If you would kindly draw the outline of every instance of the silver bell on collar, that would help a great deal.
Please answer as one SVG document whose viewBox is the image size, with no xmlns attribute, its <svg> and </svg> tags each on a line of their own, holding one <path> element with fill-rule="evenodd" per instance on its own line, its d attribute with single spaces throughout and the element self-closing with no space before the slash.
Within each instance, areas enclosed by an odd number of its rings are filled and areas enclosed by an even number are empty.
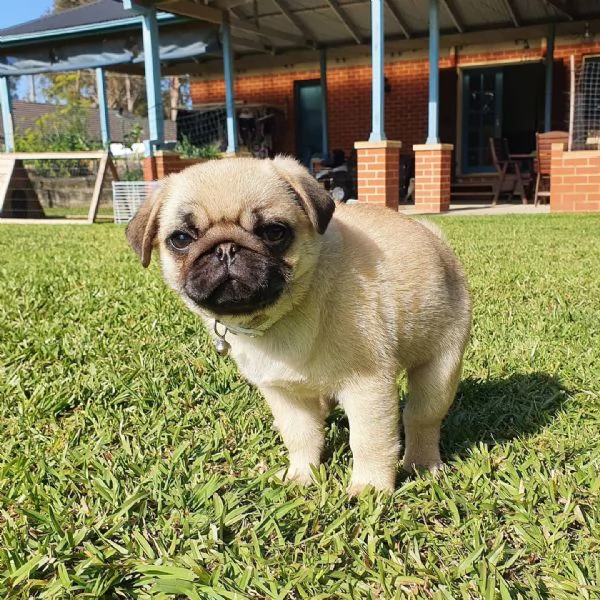
<svg viewBox="0 0 600 600">
<path fill-rule="evenodd" d="M 219 322 L 215 320 L 214 327 L 214 331 L 217 336 L 215 343 L 215 348 L 217 353 L 222 356 L 227 356 L 232 346 L 226 341 L 225 337 L 228 331 L 226 327 L 223 333 L 219 332 L 217 327 Z"/>
<path fill-rule="evenodd" d="M 222 356 L 227 356 L 230 350 L 231 346 L 224 337 L 219 337 L 215 342 L 215 348 L 217 353 Z"/>
</svg>

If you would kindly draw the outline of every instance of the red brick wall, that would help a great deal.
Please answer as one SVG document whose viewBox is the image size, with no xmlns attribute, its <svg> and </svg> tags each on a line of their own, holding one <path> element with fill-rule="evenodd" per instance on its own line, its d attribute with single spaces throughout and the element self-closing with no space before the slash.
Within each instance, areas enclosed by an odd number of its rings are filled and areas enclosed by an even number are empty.
<svg viewBox="0 0 600 600">
<path fill-rule="evenodd" d="M 371 68 L 367 66 L 351 66 L 343 68 L 330 68 L 328 72 L 328 102 L 330 147 L 344 149 L 348 154 L 353 148 L 354 142 L 367 140 L 371 130 Z M 399 139 L 410 148 L 413 143 L 425 142 L 427 127 L 428 77 L 428 61 L 393 63 L 386 66 L 386 75 L 392 87 L 392 92 L 386 95 L 385 133 L 389 139 Z M 294 98 L 294 82 L 320 78 L 318 71 L 285 72 L 236 77 L 234 93 L 237 99 L 250 103 L 271 103 L 285 106 L 287 110 L 287 126 L 282 139 L 282 148 L 276 149 L 289 153 L 295 153 Z M 224 81 L 216 80 L 201 81 L 193 80 L 191 90 L 192 102 L 196 104 L 222 102 L 225 96 Z M 407 106 L 415 111 L 411 114 L 407 114 Z"/>
<path fill-rule="evenodd" d="M 399 201 L 399 183 L 400 143 L 392 141 L 382 142 L 362 142 L 358 144 L 357 152 L 358 190 L 358 199 L 362 202 L 381 205 L 392 209 L 397 210 Z"/>
<path fill-rule="evenodd" d="M 551 177 L 551 189 L 550 204 L 551 212 L 595 212 L 600 211 L 600 151 L 585 151 L 567 152 L 562 149 L 560 145 L 553 145 L 552 150 Z"/>
<path fill-rule="evenodd" d="M 447 211 L 450 205 L 451 187 L 451 177 L 452 145 L 446 144 L 415 145 L 415 207 L 421 212 L 433 213 Z"/>
<path fill-rule="evenodd" d="M 157 152 L 155 156 L 151 157 L 145 157 L 143 166 L 144 174 L 144 181 L 160 180 L 170 174 L 179 172 L 188 167 L 199 163 L 206 162 L 206 159 L 191 158 L 187 159 L 180 158 L 177 154 L 168 152 Z"/>
<path fill-rule="evenodd" d="M 385 64 L 385 75 L 392 89 L 386 96 L 385 132 L 389 140 L 402 140 L 404 151 L 426 141 L 427 132 L 428 76 L 428 60 L 421 59 L 412 61 L 402 60 Z M 371 66 L 356 66 L 336 67 L 330 66 L 328 73 L 328 98 L 330 146 L 350 152 L 355 141 L 367 141 L 371 126 Z M 235 81 L 235 94 L 237 99 L 249 102 L 280 104 L 287 108 L 287 125 L 281 139 L 281 147 L 276 150 L 295 154 L 294 93 L 294 81 L 319 78 L 319 70 L 309 71 L 278 71 L 268 74 L 238 76 Z M 554 82 L 554 111 L 553 128 L 566 129 L 568 79 L 564 75 L 568 68 L 569 56 L 574 53 L 578 66 L 584 54 L 600 53 L 600 41 L 593 44 L 556 45 L 555 60 L 559 75 Z M 444 58 L 440 61 L 440 68 L 454 70 L 455 67 L 515 60 L 540 60 L 544 51 L 534 47 L 528 50 L 520 49 L 489 53 L 459 55 L 456 59 Z M 193 80 L 191 88 L 192 101 L 196 104 L 225 101 L 225 90 L 223 80 Z M 441 127 L 443 142 L 455 142 L 451 135 L 456 129 L 455 122 L 448 124 L 452 111 L 446 111 Z M 449 80 L 448 87 L 442 91 L 442 102 L 452 102 L 455 115 L 456 85 Z"/>
</svg>

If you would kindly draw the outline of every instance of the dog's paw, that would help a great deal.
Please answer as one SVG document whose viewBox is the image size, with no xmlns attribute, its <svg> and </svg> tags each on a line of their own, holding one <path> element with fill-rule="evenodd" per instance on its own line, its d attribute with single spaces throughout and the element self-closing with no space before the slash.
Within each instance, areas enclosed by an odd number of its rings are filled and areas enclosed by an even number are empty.
<svg viewBox="0 0 600 600">
<path fill-rule="evenodd" d="M 314 478 L 310 466 L 302 467 L 291 465 L 287 468 L 283 469 L 278 472 L 277 477 L 281 480 L 290 483 L 290 482 L 297 483 L 301 485 L 310 485 L 314 483 Z"/>
<path fill-rule="evenodd" d="M 372 484 L 366 483 L 367 484 L 359 483 L 354 483 L 352 481 L 348 487 L 347 492 L 350 497 L 356 497 L 363 493 L 366 489 L 374 489 Z"/>
<path fill-rule="evenodd" d="M 397 460 L 386 462 L 371 462 L 355 461 L 348 489 L 349 495 L 354 496 L 361 494 L 366 488 L 371 487 L 376 491 L 393 492 L 395 488 L 397 469 Z"/>
<path fill-rule="evenodd" d="M 381 478 L 376 477 L 365 480 L 359 480 L 353 477 L 351 480 L 347 491 L 349 496 L 355 497 L 361 494 L 367 489 L 371 489 L 378 492 L 381 491 L 389 493 L 393 492 L 395 488 L 394 482 L 385 477 Z"/>
<path fill-rule="evenodd" d="M 435 459 L 428 461 L 419 461 L 408 458 L 403 459 L 403 470 L 409 474 L 429 472 L 436 477 L 444 467 L 444 463 L 439 459 Z"/>
</svg>

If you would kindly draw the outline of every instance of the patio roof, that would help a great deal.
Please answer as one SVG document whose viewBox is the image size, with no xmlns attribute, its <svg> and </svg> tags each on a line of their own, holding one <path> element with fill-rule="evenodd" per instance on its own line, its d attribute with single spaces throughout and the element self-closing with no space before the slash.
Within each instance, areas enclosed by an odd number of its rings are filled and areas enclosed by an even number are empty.
<svg viewBox="0 0 600 600">
<path fill-rule="evenodd" d="M 346 55 L 364 51 L 371 41 L 370 16 L 370 0 L 135 0 L 136 5 L 156 8 L 160 30 L 162 71 L 165 75 L 201 72 L 208 61 L 221 61 L 221 52 L 216 41 L 216 28 L 226 20 L 230 22 L 232 49 L 236 60 L 249 64 L 275 64 L 282 61 L 314 57 L 316 48 L 338 49 Z M 141 30 L 141 16 L 124 9 L 121 0 L 99 0 L 93 3 L 0 30 L 0 76 L 101 66 L 143 74 L 143 57 L 129 51 L 139 45 L 130 37 Z M 439 22 L 443 45 L 491 41 L 512 36 L 543 35 L 549 24 L 556 24 L 558 33 L 585 33 L 586 22 L 591 22 L 593 30 L 600 28 L 600 1 L 593 0 L 440 0 Z M 399 49 L 425 48 L 428 36 L 428 0 L 385 0 L 385 39 Z M 64 64 L 55 61 L 57 45 L 64 55 L 75 55 Z M 17 66 L 14 57 L 19 55 L 23 57 Z M 207 39 L 207 27 L 215 36 Z"/>
<path fill-rule="evenodd" d="M 277 54 L 301 49 L 322 47 L 331 48 L 369 44 L 371 36 L 370 19 L 370 0 L 140 0 L 135 3 L 214 23 L 222 23 L 224 13 L 229 20 L 233 35 L 233 48 L 236 55 L 263 53 Z M 440 0 L 439 24 L 441 35 L 468 34 L 493 30 L 508 30 L 514 35 L 516 29 L 544 26 L 551 24 L 577 24 L 583 35 L 582 22 L 600 19 L 600 3 L 596 0 Z M 385 40 L 416 40 L 428 37 L 429 0 L 385 0 Z M 567 26 L 567 30 L 578 30 Z"/>
<path fill-rule="evenodd" d="M 144 75 L 144 58 L 142 38 L 142 17 L 124 9 L 121 0 L 99 0 L 55 15 L 49 15 L 0 31 L 0 76 L 9 76 L 102 67 L 112 70 Z M 188 19 L 165 13 L 157 13 L 157 20 L 160 27 L 159 56 L 165 65 L 197 60 L 204 54 L 212 52 L 220 56 L 220 46 L 218 38 L 218 27 L 214 24 L 193 22 Z"/>
</svg>

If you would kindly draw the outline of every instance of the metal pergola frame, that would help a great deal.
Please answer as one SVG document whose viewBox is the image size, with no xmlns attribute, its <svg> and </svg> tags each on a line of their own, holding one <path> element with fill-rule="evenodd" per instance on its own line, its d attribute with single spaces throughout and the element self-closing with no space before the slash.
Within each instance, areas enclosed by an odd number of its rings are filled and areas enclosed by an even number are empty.
<svg viewBox="0 0 600 600">
<path fill-rule="evenodd" d="M 237 30 L 252 34 L 253 39 L 246 43 L 259 51 L 274 52 L 263 42 L 284 39 L 301 48 L 314 50 L 319 44 L 310 28 L 298 18 L 301 9 L 293 10 L 292 3 L 285 0 L 273 0 L 276 7 L 298 32 L 296 36 L 251 22 L 238 11 L 239 7 L 248 4 L 248 0 L 205 0 L 202 4 L 193 0 L 123 0 L 125 6 L 131 10 L 141 10 L 150 20 L 157 9 L 178 15 L 198 19 L 220 25 L 223 33 L 224 74 L 226 94 L 229 152 L 237 152 L 237 137 L 235 129 L 233 85 L 232 30 Z M 402 32 L 404 38 L 410 40 L 415 33 L 409 29 L 402 14 L 391 0 L 370 0 L 370 40 L 366 39 L 349 17 L 344 6 L 336 0 L 325 0 L 327 6 L 346 29 L 352 41 L 359 45 L 370 43 L 372 71 L 372 125 L 369 142 L 378 142 L 386 140 L 384 116 L 384 63 L 385 31 L 384 22 L 386 10 L 390 12 L 393 19 Z M 453 0 L 428 0 L 428 32 L 429 70 L 428 131 L 426 144 L 439 144 L 439 74 L 440 38 L 440 11 L 445 10 L 456 32 L 463 36 L 465 29 Z M 546 127 L 549 128 L 552 105 L 552 67 L 555 30 L 554 25 L 548 29 L 548 48 L 546 58 Z M 322 154 L 326 156 L 328 152 L 327 117 L 327 93 L 322 94 L 323 132 Z M 513 4 L 512 0 L 502 0 L 502 6 L 515 27 L 521 26 Z M 326 48 L 320 45 L 320 76 L 323 89 L 326 90 Z M 560 0 L 553 0 L 547 3 L 571 22 L 574 17 Z M 146 74 L 153 73 L 155 66 L 147 65 Z"/>
<path fill-rule="evenodd" d="M 144 48 L 146 58 L 146 74 L 149 98 L 154 100 L 155 81 L 159 80 L 159 64 L 147 44 L 157 44 L 152 33 L 156 28 L 156 9 L 221 25 L 222 35 L 226 97 L 228 143 L 227 152 L 237 153 L 237 136 L 234 106 L 232 43 L 231 28 L 241 29 L 262 38 L 283 37 L 305 47 L 315 48 L 315 42 L 311 33 L 298 19 L 286 0 L 276 0 L 276 5 L 281 12 L 303 36 L 294 36 L 265 27 L 259 27 L 240 17 L 235 10 L 238 5 L 246 4 L 246 0 L 217 0 L 214 5 L 200 4 L 191 0 L 123 0 L 124 6 L 129 10 L 141 12 L 144 17 Z M 369 142 L 386 141 L 384 114 L 384 55 L 385 39 L 384 16 L 386 7 L 389 11 L 392 7 L 389 0 L 371 0 L 372 119 L 372 126 Z M 440 43 L 439 14 L 441 5 L 447 10 L 458 31 L 464 32 L 449 0 L 429 0 L 429 62 L 436 67 L 429 70 L 429 103 L 427 144 L 439 144 L 439 47 Z M 365 40 L 336 0 L 326 0 L 329 7 L 346 28 L 357 44 L 364 44 Z M 148 154 L 152 153 L 152 146 L 159 143 L 161 130 L 159 123 L 162 117 L 156 113 L 149 115 L 150 123 L 154 123 L 155 138 L 149 141 Z M 322 149 L 323 156 L 328 155 L 327 115 L 327 93 L 322 95 L 324 119 Z M 326 89 L 326 64 L 325 49 L 321 47 L 320 62 L 320 76 L 323 88 Z M 398 11 L 392 9 L 392 14 L 408 39 L 411 35 Z M 159 105 L 157 101 L 150 104 Z"/>
<path fill-rule="evenodd" d="M 428 0 L 428 32 L 418 31 L 409 25 L 406 16 L 394 0 L 323 0 L 310 10 L 295 4 L 290 0 L 272 0 L 276 13 L 256 13 L 260 0 L 172 0 L 122 0 L 124 8 L 133 16 L 125 21 L 141 21 L 148 102 L 150 134 L 146 144 L 146 154 L 150 156 L 155 150 L 164 146 L 164 132 L 160 83 L 161 68 L 158 52 L 158 22 L 173 19 L 193 19 L 220 28 L 222 40 L 222 69 L 226 90 L 228 152 L 237 152 L 237 143 L 234 89 L 234 61 L 252 60 L 252 55 L 262 55 L 274 59 L 318 53 L 322 86 L 326 92 L 327 58 L 343 48 L 346 53 L 370 44 L 372 69 L 372 125 L 370 141 L 386 140 L 384 117 L 384 44 L 401 44 L 417 48 L 429 47 L 429 99 L 427 144 L 439 143 L 439 79 L 437 66 L 439 61 L 441 22 L 445 21 L 444 38 L 447 45 L 478 37 L 484 41 L 488 34 L 481 31 L 468 31 L 457 0 Z M 544 32 L 547 40 L 546 63 L 546 124 L 548 128 L 552 102 L 552 63 L 556 22 L 564 28 L 575 24 L 582 19 L 565 0 L 535 0 L 553 14 L 544 22 L 525 22 L 517 11 L 516 0 L 498 0 L 509 28 L 507 35 L 515 36 L 515 30 Z M 320 39 L 305 18 L 308 10 L 328 11 L 347 35 L 345 40 L 334 42 Z M 0 77 L 0 95 L 7 150 L 12 148 L 12 119 L 6 77 Z M 370 2 L 370 37 L 364 33 L 350 15 L 350 9 L 363 8 Z M 326 93 L 323 97 L 323 155 L 328 152 Z M 105 101 L 100 110 L 102 124 L 103 142 L 109 140 Z M 276 17 L 285 19 L 293 33 L 267 24 Z M 104 98 L 104 73 L 100 69 L 96 71 L 100 99 Z M 389 20 L 397 34 L 385 36 L 384 20 Z M 254 19 L 248 16 L 246 8 L 252 4 L 255 10 Z M 598 13 L 587 15 L 585 19 L 600 17 Z M 8 35 L 3 41 L 15 42 Z M 47 38 L 54 32 L 43 32 Z"/>
</svg>

